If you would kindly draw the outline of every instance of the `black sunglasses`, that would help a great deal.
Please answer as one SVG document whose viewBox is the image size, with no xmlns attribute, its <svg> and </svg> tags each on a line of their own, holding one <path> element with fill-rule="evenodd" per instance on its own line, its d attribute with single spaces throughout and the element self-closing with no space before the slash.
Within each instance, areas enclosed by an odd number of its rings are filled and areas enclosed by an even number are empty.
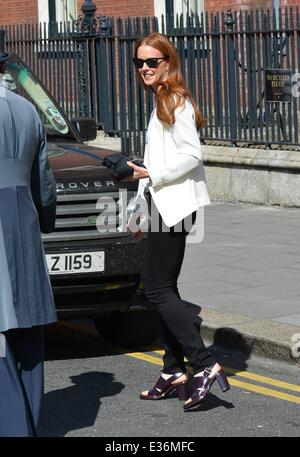
<svg viewBox="0 0 300 457">
<path fill-rule="evenodd" d="M 160 60 L 167 60 L 168 58 L 169 57 L 164 57 L 160 58 L 152 57 L 154 58 L 143 59 L 137 58 L 133 58 L 133 62 L 136 67 L 140 69 L 143 68 L 144 64 L 145 62 L 149 68 L 157 68 L 159 59 Z"/>
</svg>

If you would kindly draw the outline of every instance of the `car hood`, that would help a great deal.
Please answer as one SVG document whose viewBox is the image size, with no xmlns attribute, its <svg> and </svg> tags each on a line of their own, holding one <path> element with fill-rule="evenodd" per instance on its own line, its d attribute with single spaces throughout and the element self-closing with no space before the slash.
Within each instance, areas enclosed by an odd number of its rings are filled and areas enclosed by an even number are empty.
<svg viewBox="0 0 300 457">
<path fill-rule="evenodd" d="M 53 143 L 49 142 L 47 148 L 50 164 L 56 180 L 58 193 L 72 193 L 113 191 L 121 188 L 125 188 L 129 190 L 137 190 L 137 182 L 129 180 L 118 181 L 111 175 L 109 170 L 101 164 L 101 160 L 107 156 L 118 152 L 112 150 L 101 148 L 92 147 L 85 144 L 63 143 Z M 85 152 L 94 156 L 85 155 Z"/>
</svg>

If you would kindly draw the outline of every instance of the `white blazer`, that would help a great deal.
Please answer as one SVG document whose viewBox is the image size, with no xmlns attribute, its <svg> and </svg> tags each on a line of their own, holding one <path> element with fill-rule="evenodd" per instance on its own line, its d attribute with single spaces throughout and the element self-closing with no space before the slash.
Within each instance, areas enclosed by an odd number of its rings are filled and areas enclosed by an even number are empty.
<svg viewBox="0 0 300 457">
<path fill-rule="evenodd" d="M 187 98 L 184 104 L 175 110 L 175 122 L 171 127 L 158 119 L 155 108 L 150 119 L 146 136 L 146 144 L 144 158 L 144 163 L 149 173 L 150 178 L 139 179 L 137 198 L 145 198 L 144 194 L 146 187 L 150 190 L 152 198 L 164 222 L 169 227 L 174 225 L 201 207 L 210 203 L 205 180 L 200 139 L 197 131 L 194 108 Z"/>
</svg>

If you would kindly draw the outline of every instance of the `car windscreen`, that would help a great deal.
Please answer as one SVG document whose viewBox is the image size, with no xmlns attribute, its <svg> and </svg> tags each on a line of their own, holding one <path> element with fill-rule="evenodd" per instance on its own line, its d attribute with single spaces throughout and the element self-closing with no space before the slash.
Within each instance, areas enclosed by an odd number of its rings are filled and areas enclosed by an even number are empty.
<svg viewBox="0 0 300 457">
<path fill-rule="evenodd" d="M 37 78 L 33 74 L 21 61 L 13 59 L 14 60 L 6 62 L 5 73 L 2 77 L 2 85 L 7 88 L 27 98 L 36 108 L 43 122 L 48 137 L 74 138 L 67 121 L 63 113 L 54 102 L 44 89 Z"/>
</svg>

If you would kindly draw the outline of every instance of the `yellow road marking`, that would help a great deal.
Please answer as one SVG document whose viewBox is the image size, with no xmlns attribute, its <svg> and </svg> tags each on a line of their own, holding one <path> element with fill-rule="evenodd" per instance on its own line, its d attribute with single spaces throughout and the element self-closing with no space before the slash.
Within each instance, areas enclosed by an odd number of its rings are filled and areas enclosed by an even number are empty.
<svg viewBox="0 0 300 457">
<path fill-rule="evenodd" d="M 254 392 L 291 402 L 298 404 L 300 404 L 300 397 L 284 393 L 252 384 L 230 378 L 228 380 L 230 385 L 231 385 Z M 160 358 L 152 356 L 147 354 L 139 353 L 126 353 L 125 355 L 142 360 L 155 364 L 162 366 L 162 361 Z"/>
<path fill-rule="evenodd" d="M 135 353 L 129 353 L 123 354 L 127 356 L 128 356 L 142 360 L 158 365 L 162 366 L 163 364 L 162 359 L 161 359 L 157 357 L 142 353 L 137 352 Z"/>
<path fill-rule="evenodd" d="M 300 397 L 284 393 L 270 389 L 259 386 L 230 378 L 228 379 L 230 384 L 231 385 L 236 386 L 253 392 L 260 393 L 260 394 L 277 398 L 290 402 L 298 404 L 300 404 Z"/>
<path fill-rule="evenodd" d="M 293 403 L 300 404 L 300 397 L 284 393 L 253 384 L 234 379 L 231 376 L 228 380 L 231 385 L 257 393 L 291 402 Z M 224 367 L 226 372 L 234 374 L 240 377 L 244 377 L 254 381 L 272 385 L 293 391 L 300 392 L 300 386 L 273 379 L 268 377 L 261 376 L 254 373 L 236 370 L 232 368 Z M 118 351 L 128 356 L 154 364 L 162 366 L 163 364 L 162 359 L 151 355 L 139 352 L 129 352 L 128 349 L 120 348 L 114 346 L 110 348 L 116 351 Z M 97 331 L 91 328 L 83 327 L 79 324 L 67 322 L 60 322 L 59 326 L 67 327 L 87 333 L 91 335 L 97 335 Z M 155 353 L 161 355 L 165 352 L 161 350 L 156 350 Z"/>
<path fill-rule="evenodd" d="M 240 377 L 245 378 L 265 384 L 271 385 L 277 387 L 288 390 L 298 392 L 300 392 L 300 386 L 298 385 L 291 384 L 283 381 L 278 380 L 268 377 L 260 375 L 250 372 L 237 370 L 229 367 L 223 366 L 224 369 L 227 373 L 234 374 Z M 156 350 L 155 353 L 162 355 L 165 352 L 162 350 Z"/>
<path fill-rule="evenodd" d="M 236 374 L 237 376 L 249 379 L 255 381 L 270 385 L 284 389 L 297 392 L 300 392 L 300 386 L 298 385 L 291 384 L 286 382 L 263 376 L 250 372 L 236 370 L 228 367 L 224 367 L 225 371 L 228 373 Z"/>
</svg>

